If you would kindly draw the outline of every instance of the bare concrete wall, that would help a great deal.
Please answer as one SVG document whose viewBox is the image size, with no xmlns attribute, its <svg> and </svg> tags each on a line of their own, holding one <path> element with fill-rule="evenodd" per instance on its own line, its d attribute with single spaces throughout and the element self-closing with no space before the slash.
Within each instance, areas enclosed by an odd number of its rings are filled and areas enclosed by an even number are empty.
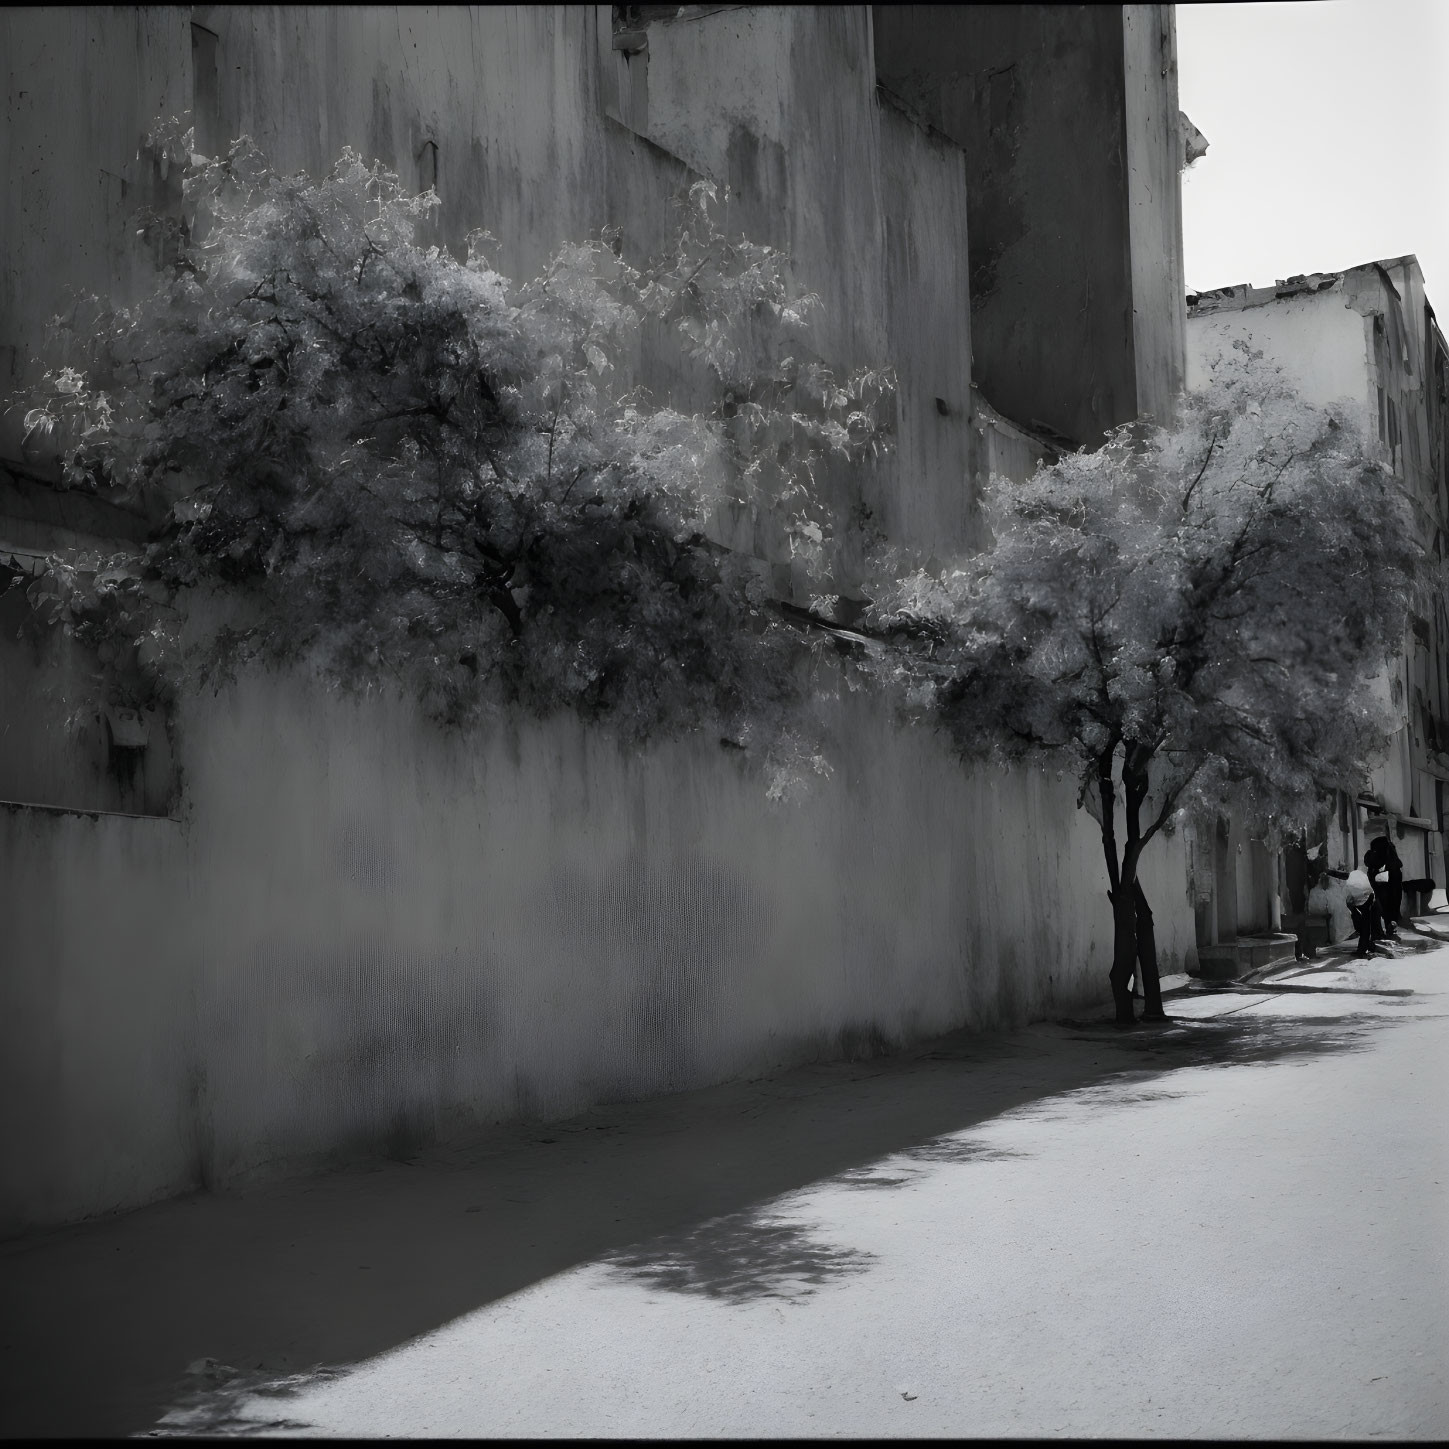
<svg viewBox="0 0 1449 1449">
<path fill-rule="evenodd" d="M 190 785 L 183 823 L 0 809 L 0 910 L 6 923 L 7 964 L 0 987 L 0 1222 L 8 1227 L 78 1218 L 272 1165 L 300 1164 L 350 1149 L 398 1149 L 504 1117 L 563 1115 L 594 1102 L 679 1089 L 879 1040 L 1018 1021 L 1103 997 L 1112 930 L 1094 825 L 1075 805 L 1070 785 L 1040 773 L 963 772 L 927 732 L 904 733 L 848 695 L 833 776 L 800 804 L 772 804 L 733 754 L 686 742 L 633 758 L 570 720 L 466 741 L 438 736 L 400 702 L 349 704 L 286 679 L 254 678 L 232 693 L 193 702 L 182 719 Z M 1170 839 L 1148 861 L 1165 971 L 1179 967 L 1191 945 L 1180 844 Z"/>
<path fill-rule="evenodd" d="M 975 379 L 995 408 L 1026 425 L 1038 420 L 1077 441 L 1089 442 L 1136 412 L 1123 117 L 1123 39 L 1120 7 L 944 6 L 878 6 L 873 9 L 878 78 L 964 148 L 971 210 L 970 258 Z"/>
<path fill-rule="evenodd" d="M 1080 444 L 1094 445 L 1108 428 L 1149 411 L 1164 417 L 1182 381 L 1182 284 L 1175 50 L 1171 6 L 897 5 L 873 7 L 878 79 L 964 148 L 971 209 L 970 252 L 974 378 L 994 407 L 1024 425 L 1042 424 Z"/>
<path fill-rule="evenodd" d="M 977 472 L 983 465 L 972 424 L 970 302 L 967 253 L 962 244 L 968 224 L 965 160 L 960 148 L 940 133 L 925 130 L 883 96 L 880 122 L 888 307 L 897 377 L 898 448 L 891 470 L 895 482 L 883 501 L 883 525 L 891 535 L 946 556 L 954 549 L 979 548 L 987 541 L 978 503 Z"/>
<path fill-rule="evenodd" d="M 283 170 L 322 171 L 348 146 L 383 160 L 421 191 L 435 180 L 441 198 L 440 237 L 457 248 L 474 226 L 493 230 L 501 245 L 499 264 L 510 276 L 532 277 L 559 242 L 582 237 L 605 223 L 594 6 L 196 6 L 192 18 L 217 34 L 214 133 L 223 138 L 249 133 Z"/>
<path fill-rule="evenodd" d="M 203 6 L 114 12 L 94 7 L 7 15 L 1 35 L 25 73 L 45 80 L 6 121 L 4 142 L 16 156 L 36 156 L 44 183 L 37 203 L 16 174 L 3 194 L 11 271 L 0 305 L 0 343 L 12 344 L 17 378 L 65 296 L 58 281 L 131 299 L 155 261 L 134 239 L 128 207 L 175 204 L 156 168 L 132 155 L 154 116 L 192 113 L 200 143 L 215 148 L 249 133 L 282 170 L 324 171 L 346 145 L 383 160 L 419 190 L 435 183 L 442 202 L 433 235 L 458 253 L 475 227 L 495 235 L 499 268 L 518 279 L 533 276 L 556 246 L 609 225 L 620 227 L 628 255 L 642 260 L 668 237 L 673 193 L 701 175 L 720 184 L 727 228 L 788 250 L 802 282 L 819 295 L 818 352 L 840 368 L 889 363 L 910 326 L 901 470 L 833 480 L 842 521 L 862 497 L 909 532 L 944 530 L 953 547 L 969 535 L 972 459 L 963 403 L 969 377 L 961 155 L 898 121 L 883 142 L 876 98 L 870 12 L 864 7 L 742 7 L 649 26 L 649 49 L 629 61 L 646 82 L 625 126 L 614 120 L 610 7 Z M 101 207 L 84 176 L 115 172 L 120 190 Z M 887 216 L 919 265 L 887 259 Z M 683 379 L 655 369 L 648 382 L 678 387 Z M 936 410 L 935 397 L 958 400 L 949 422 Z M 952 299 L 933 309 L 923 292 L 934 287 Z M 121 103 L 116 74 L 138 78 Z M 15 427 L 0 451 L 18 457 Z M 884 175 L 900 205 L 885 205 Z"/>
<path fill-rule="evenodd" d="M 1169 418 L 1184 384 L 1186 314 L 1181 207 L 1181 150 L 1174 9 L 1173 5 L 1123 5 L 1124 97 L 1134 354 L 1137 410 L 1159 419 Z"/>
<path fill-rule="evenodd" d="M 58 805 L 77 810 L 103 810 L 166 816 L 173 802 L 175 779 L 165 714 L 160 708 L 79 708 L 78 704 L 95 664 L 94 657 L 58 630 L 34 632 L 25 627 L 31 606 L 19 591 L 0 594 L 0 801 Z"/>
<path fill-rule="evenodd" d="M 11 580 L 38 572 L 45 554 L 56 548 L 72 548 L 99 556 L 115 552 L 128 537 L 117 532 L 128 528 L 130 542 L 145 536 L 144 520 L 109 507 L 83 491 L 58 492 L 33 481 L 0 475 L 0 801 L 58 804 L 74 808 L 166 815 L 175 784 L 165 721 L 160 711 L 149 709 L 110 719 L 96 710 L 77 711 L 81 688 L 97 663 L 92 655 L 60 630 L 35 629 L 30 605 L 19 589 L 8 589 Z"/>
<path fill-rule="evenodd" d="M 1215 361 L 1234 358 L 1233 343 L 1242 342 L 1282 366 L 1289 381 L 1308 400 L 1322 404 L 1342 401 L 1351 404 L 1371 437 L 1377 432 L 1370 373 L 1372 364 L 1364 318 L 1346 304 L 1342 289 L 1290 297 L 1258 306 L 1214 312 L 1190 318 L 1187 329 L 1187 385 L 1196 389 L 1206 384 Z"/>
<path fill-rule="evenodd" d="M 150 274 L 153 258 L 135 236 L 134 211 L 162 202 L 165 185 L 148 158 L 137 158 L 143 137 L 156 116 L 180 114 L 190 106 L 189 38 L 183 10 L 128 6 L 75 6 L 0 10 L 0 59 L 6 86 L 6 108 L 0 130 L 0 382 L 5 395 L 35 375 L 29 364 L 50 318 L 67 304 L 63 287 L 114 294 L 128 301 Z M 21 429 L 19 411 L 0 414 L 0 452 L 17 457 Z"/>
</svg>

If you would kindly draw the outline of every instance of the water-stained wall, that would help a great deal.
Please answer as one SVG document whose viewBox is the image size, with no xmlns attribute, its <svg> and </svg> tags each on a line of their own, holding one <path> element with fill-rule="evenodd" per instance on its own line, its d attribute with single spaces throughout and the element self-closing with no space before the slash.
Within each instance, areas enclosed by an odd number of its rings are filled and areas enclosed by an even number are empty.
<svg viewBox="0 0 1449 1449">
<path fill-rule="evenodd" d="M 1181 383 L 1183 321 L 1175 42 L 1171 6 L 893 5 L 874 7 L 874 47 L 879 80 L 963 148 L 971 206 L 970 277 L 975 378 L 989 402 L 1023 426 L 1047 427 L 1079 444 L 1096 445 L 1105 430 L 1147 411 L 1163 414 Z"/>
<path fill-rule="evenodd" d="M 1103 995 L 1111 941 L 1099 841 L 1069 782 L 1038 772 L 965 774 L 928 732 L 902 732 L 854 695 L 842 707 L 832 774 L 800 805 L 775 805 L 738 755 L 694 740 L 631 757 L 576 723 L 524 724 L 470 739 L 442 738 L 398 701 L 345 704 L 296 679 L 252 678 L 232 693 L 183 701 L 174 738 L 184 788 L 176 821 L 0 806 L 0 917 L 6 922 L 7 970 L 0 974 L 0 1222 L 13 1227 L 107 1211 L 260 1168 L 412 1143 L 508 1116 L 561 1114 L 610 1098 L 702 1085 L 741 1072 L 947 1029 L 1019 1021 Z M 982 471 L 1028 472 L 1041 448 L 971 398 L 965 159 L 959 145 L 877 96 L 871 18 L 865 7 L 739 7 L 648 26 L 647 48 L 615 51 L 610 7 L 219 7 L 138 11 L 34 11 L 0 17 L 0 44 L 45 95 L 34 112 L 11 111 L 6 154 L 43 154 L 54 173 L 39 213 L 12 169 L 3 192 L 9 252 L 0 333 L 27 354 L 63 283 L 75 276 L 112 223 L 91 190 L 102 124 L 118 125 L 129 155 L 151 115 L 194 109 L 202 143 L 249 130 L 283 168 L 322 168 L 347 144 L 439 189 L 438 241 L 457 247 L 475 226 L 495 233 L 501 270 L 527 277 L 558 244 L 614 224 L 629 257 L 642 258 L 668 234 L 670 197 L 697 176 L 731 187 L 729 227 L 790 248 L 801 282 L 822 296 L 820 350 L 840 366 L 896 365 L 901 379 L 896 457 L 850 485 L 900 535 L 945 554 L 980 540 L 974 493 Z M 1193 946 L 1180 843 L 1162 841 L 1150 877 L 1165 971 L 1183 967 Z M 684 386 L 646 346 L 640 363 L 651 386 Z M 167 177 L 135 172 L 167 204 Z"/>
<path fill-rule="evenodd" d="M 1178 97 L 1175 17 L 1172 5 L 1135 4 L 1122 6 L 1124 66 L 1123 114 L 1131 275 L 1133 357 L 1137 411 L 1163 420 L 1170 416 L 1184 384 L 1186 315 L 1181 202 L 1181 169 L 1184 158 Z"/>
<path fill-rule="evenodd" d="M 880 116 L 886 264 L 892 356 L 896 365 L 898 422 L 897 449 L 893 464 L 894 484 L 883 504 L 883 524 L 888 533 L 944 555 L 963 545 L 978 549 L 987 542 L 976 484 L 976 475 L 989 476 L 989 461 L 975 442 L 972 416 L 970 302 L 967 252 L 960 240 L 967 235 L 968 205 L 964 156 L 955 142 L 908 117 L 888 95 L 882 92 Z"/>
<path fill-rule="evenodd" d="M 66 309 L 74 296 L 96 291 L 130 301 L 153 274 L 154 252 L 137 234 L 136 211 L 165 205 L 166 185 L 150 157 L 137 155 L 154 118 L 185 112 L 192 99 L 186 12 L 166 7 L 70 7 L 0 10 L 0 71 L 6 82 L 6 107 L 0 132 L 0 392 L 7 396 L 37 375 L 31 365 L 52 316 Z M 19 458 L 23 409 L 0 408 L 0 455 Z"/>
<path fill-rule="evenodd" d="M 441 736 L 399 701 L 348 703 L 288 679 L 258 678 L 188 705 L 180 722 L 189 782 L 180 823 L 0 807 L 0 899 L 8 953 L 0 991 L 0 1221 L 10 1228 L 112 1210 L 272 1164 L 297 1165 L 348 1150 L 397 1150 L 505 1117 L 563 1115 L 592 1103 L 696 1086 L 755 1070 L 967 1025 L 986 1029 L 1102 999 L 1111 952 L 1104 869 L 1093 822 L 1076 808 L 1071 783 L 1040 772 L 963 771 L 928 731 L 903 732 L 849 694 L 838 719 L 833 773 L 799 803 L 774 803 L 741 755 L 694 739 L 633 756 L 571 720 L 466 739 Z M 1148 861 L 1164 970 L 1179 969 L 1191 944 L 1180 842 L 1167 839 Z"/>
<path fill-rule="evenodd" d="M 0 307 L 0 366 L 17 387 L 33 379 L 48 319 L 66 306 L 69 287 L 132 301 L 154 275 L 157 247 L 136 237 L 135 208 L 174 209 L 180 192 L 140 145 L 157 117 L 189 115 L 205 150 L 249 134 L 281 170 L 325 171 L 348 145 L 395 168 L 407 186 L 435 186 L 442 201 L 431 234 L 460 255 L 478 227 L 496 237 L 496 265 L 518 280 L 534 275 L 559 245 L 616 225 L 630 258 L 641 261 L 668 238 L 674 193 L 700 176 L 721 187 L 727 229 L 788 250 L 801 284 L 818 295 L 816 350 L 838 368 L 898 364 L 902 377 L 899 468 L 877 470 L 863 486 L 867 502 L 913 542 L 956 548 L 974 540 L 974 460 L 966 399 L 971 379 L 964 161 L 960 148 L 877 102 L 870 11 L 864 7 L 736 7 L 648 27 L 648 47 L 627 63 L 649 80 L 625 125 L 618 121 L 610 6 L 409 7 L 201 6 L 11 12 L 0 18 L 0 47 L 10 59 L 13 105 L 0 138 L 16 161 L 0 193 L 8 249 Z M 22 461 L 17 411 L 0 438 L 0 454 Z"/>
</svg>

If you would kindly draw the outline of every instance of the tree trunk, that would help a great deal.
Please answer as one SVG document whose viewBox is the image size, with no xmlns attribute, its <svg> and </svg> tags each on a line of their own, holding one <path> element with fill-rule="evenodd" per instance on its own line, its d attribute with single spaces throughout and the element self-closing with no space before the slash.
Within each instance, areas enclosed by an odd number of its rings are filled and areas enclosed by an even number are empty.
<svg viewBox="0 0 1449 1449">
<path fill-rule="evenodd" d="M 1137 947 L 1137 919 L 1133 891 L 1133 884 L 1123 884 L 1114 892 L 1109 893 L 1113 908 L 1114 930 L 1114 946 L 1113 963 L 1109 977 L 1116 1010 L 1116 1022 L 1121 1025 L 1133 1024 L 1136 1020 L 1133 1008 L 1130 981 L 1136 967 Z"/>
<path fill-rule="evenodd" d="M 1144 999 L 1143 1021 L 1161 1021 L 1167 1019 L 1161 1000 L 1159 972 L 1152 913 L 1139 879 L 1133 882 L 1135 911 L 1137 974 Z"/>
<path fill-rule="evenodd" d="M 1115 794 L 1112 771 L 1115 748 L 1119 740 L 1114 735 L 1098 758 L 1098 784 L 1101 806 L 1099 820 L 1103 847 L 1110 885 L 1108 895 L 1113 908 L 1114 934 L 1113 962 L 1109 975 L 1118 1025 L 1129 1025 L 1135 1022 L 1130 982 L 1133 971 L 1136 951 L 1136 918 L 1132 892 L 1135 870 L 1124 873 L 1118 859 L 1115 835 Z"/>
</svg>

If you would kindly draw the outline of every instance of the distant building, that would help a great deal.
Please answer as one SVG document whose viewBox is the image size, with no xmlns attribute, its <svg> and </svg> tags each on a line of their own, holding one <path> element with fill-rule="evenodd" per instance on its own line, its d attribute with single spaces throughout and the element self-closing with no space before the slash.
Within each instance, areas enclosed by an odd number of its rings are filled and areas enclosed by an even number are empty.
<svg viewBox="0 0 1449 1449">
<path fill-rule="evenodd" d="M 1411 255 L 1332 272 L 1295 276 L 1270 287 L 1232 286 L 1187 297 L 1187 373 L 1189 386 L 1201 385 L 1213 360 L 1241 341 L 1279 365 L 1301 394 L 1314 403 L 1347 402 L 1380 446 L 1411 498 L 1424 542 L 1438 559 L 1444 557 L 1449 506 L 1449 394 L 1446 389 L 1446 343 L 1427 297 L 1418 261 Z M 1449 774 L 1449 601 L 1440 595 L 1427 615 L 1417 614 L 1384 686 L 1401 722 L 1387 760 L 1374 774 L 1371 794 L 1352 799 L 1342 795 L 1309 848 L 1326 841 L 1330 868 L 1357 866 L 1371 836 L 1389 833 L 1404 864 L 1405 875 L 1445 883 L 1444 815 Z M 1277 926 L 1277 913 L 1301 908 L 1300 869 L 1291 854 L 1281 863 L 1234 835 L 1232 851 L 1220 850 L 1215 871 L 1202 872 L 1214 882 L 1212 906 L 1199 900 L 1199 945 L 1225 943 L 1235 933 Z"/>
</svg>

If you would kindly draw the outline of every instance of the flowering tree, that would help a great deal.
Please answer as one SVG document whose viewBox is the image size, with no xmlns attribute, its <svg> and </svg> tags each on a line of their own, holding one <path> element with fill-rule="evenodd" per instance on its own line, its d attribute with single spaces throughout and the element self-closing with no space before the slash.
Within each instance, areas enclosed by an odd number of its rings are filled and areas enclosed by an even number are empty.
<svg viewBox="0 0 1449 1449">
<path fill-rule="evenodd" d="M 698 182 L 683 201 L 675 243 L 663 257 L 633 268 L 611 236 L 563 247 L 538 279 L 516 287 L 486 262 L 487 234 L 475 232 L 465 261 L 417 240 L 436 195 L 407 196 L 392 173 L 347 151 L 328 177 L 280 176 L 245 138 L 218 160 L 195 156 L 174 124 L 154 144 L 185 167 L 184 203 L 161 252 L 169 262 L 154 291 L 134 308 L 93 312 L 63 331 L 71 365 L 52 371 L 26 419 L 29 438 L 59 452 L 66 486 L 101 489 L 144 503 L 157 523 L 147 547 L 123 554 L 56 556 L 29 588 L 39 616 L 78 634 L 101 655 L 101 687 L 127 704 L 170 693 L 185 679 L 229 675 L 242 660 L 307 661 L 334 683 L 363 688 L 394 680 L 445 723 L 465 723 L 499 704 L 606 719 L 626 738 L 704 728 L 784 757 L 798 740 L 802 635 L 770 607 L 767 566 L 722 544 L 723 517 L 767 513 L 808 588 L 829 587 L 836 538 L 811 480 L 826 458 L 862 459 L 882 447 L 889 378 L 868 371 L 842 380 L 808 356 L 811 296 L 795 289 L 780 252 L 723 236 L 713 186 Z M 661 322 L 714 405 L 690 414 L 653 401 L 635 385 L 643 319 Z"/>
<path fill-rule="evenodd" d="M 1373 692 L 1387 659 L 1401 647 L 1408 604 L 1426 569 L 1409 505 L 1396 480 L 1343 414 L 1305 404 L 1255 359 L 1244 359 L 1184 403 L 1172 426 L 1120 428 L 1100 451 L 1067 456 L 1022 486 L 994 481 L 986 503 L 995 546 L 952 569 L 906 572 L 875 587 L 874 624 L 896 645 L 879 666 L 918 708 L 942 724 L 963 756 L 1068 758 L 1082 783 L 1080 800 L 1098 819 L 1114 916 L 1113 992 L 1119 1021 L 1134 1019 L 1129 981 L 1137 969 L 1149 1018 L 1162 1018 L 1150 913 L 1137 873 L 1144 849 L 1188 807 L 1231 813 L 1265 832 L 1314 812 L 1328 789 L 1359 784 L 1394 727 Z"/>
</svg>

